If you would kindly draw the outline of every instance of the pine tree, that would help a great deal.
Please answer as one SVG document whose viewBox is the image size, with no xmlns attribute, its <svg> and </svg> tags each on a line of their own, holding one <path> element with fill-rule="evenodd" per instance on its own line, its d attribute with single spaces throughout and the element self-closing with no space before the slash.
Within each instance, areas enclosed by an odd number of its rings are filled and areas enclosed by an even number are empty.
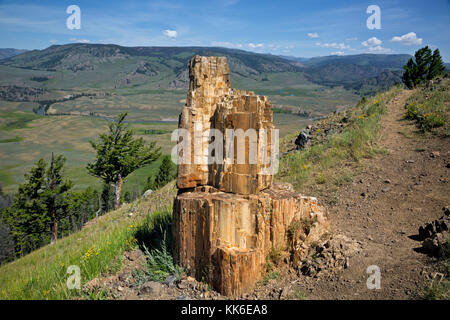
<svg viewBox="0 0 450 320">
<path fill-rule="evenodd" d="M 48 242 L 48 226 L 51 225 L 51 238 L 52 242 L 56 241 L 58 234 L 58 221 L 67 215 L 67 192 L 72 186 L 71 181 L 63 181 L 62 170 L 66 159 L 60 155 L 55 158 L 52 152 L 52 156 L 49 168 L 47 170 L 47 163 L 42 159 L 39 160 L 29 173 L 25 174 L 25 183 L 19 185 L 19 189 L 17 194 L 15 194 L 12 206 L 8 210 L 7 219 L 16 247 L 16 254 L 22 255 L 38 248 Z"/>
<path fill-rule="evenodd" d="M 427 80 L 430 80 L 438 76 L 443 74 L 445 67 L 443 63 L 438 49 L 435 50 L 433 54 L 427 45 L 426 47 L 420 49 L 415 52 L 414 59 L 410 58 L 407 63 L 404 67 L 403 81 L 406 86 L 411 89 Z"/>
<path fill-rule="evenodd" d="M 96 217 L 99 211 L 99 196 L 98 191 L 93 189 L 92 187 L 88 187 L 88 188 L 81 192 L 71 192 L 67 199 L 69 199 L 68 212 L 71 214 L 67 216 L 61 221 L 63 225 L 59 228 L 64 234 L 68 234 L 72 232 L 80 230 L 87 221 Z"/>
<path fill-rule="evenodd" d="M 414 85 L 417 85 L 421 83 L 426 80 L 429 70 L 432 59 L 432 52 L 427 45 L 425 47 L 418 50 L 415 54 L 416 71 L 414 79 Z"/>
<path fill-rule="evenodd" d="M 95 162 L 87 165 L 89 173 L 102 179 L 104 183 L 112 185 L 115 189 L 114 206 L 117 209 L 120 205 L 120 199 L 123 181 L 126 177 L 137 169 L 149 164 L 158 159 L 160 155 L 160 147 L 156 148 L 156 143 L 152 142 L 146 147 L 143 138 L 134 139 L 132 130 L 126 127 L 124 121 L 127 113 L 121 113 L 115 122 L 109 124 L 109 133 L 100 135 L 100 141 L 96 142 L 90 141 L 92 147 L 96 150 L 97 154 Z"/>
<path fill-rule="evenodd" d="M 15 249 L 17 255 L 23 255 L 41 246 L 46 241 L 47 227 L 49 220 L 45 203 L 42 199 L 41 195 L 45 181 L 45 176 L 46 162 L 41 158 L 25 177 L 26 181 L 19 186 L 18 192 L 14 197 L 13 203 L 8 213 L 8 222 L 11 228 L 11 234 L 14 240 L 16 248 Z"/>
<path fill-rule="evenodd" d="M 430 80 L 436 77 L 443 75 L 445 70 L 445 66 L 442 60 L 442 58 L 440 54 L 439 49 L 435 49 L 433 53 L 432 59 L 428 72 L 427 79 Z"/>
<path fill-rule="evenodd" d="M 155 178 L 154 183 L 155 188 L 158 189 L 162 187 L 172 180 L 173 178 L 174 180 L 174 173 L 175 169 L 173 164 L 169 156 L 164 156 L 163 160 L 159 168 L 159 170 Z"/>
<path fill-rule="evenodd" d="M 103 212 L 107 212 L 113 208 L 114 206 L 114 193 L 112 189 L 111 185 L 104 183 L 103 186 L 101 196 L 101 211 Z"/>
<path fill-rule="evenodd" d="M 406 86 L 410 89 L 412 89 L 414 86 L 414 80 L 416 72 L 416 66 L 413 60 L 413 58 L 410 58 L 407 63 L 403 68 L 404 68 L 403 81 Z"/>
<path fill-rule="evenodd" d="M 66 159 L 61 155 L 54 157 L 53 152 L 50 165 L 46 173 L 45 182 L 45 189 L 42 195 L 47 208 L 47 212 L 52 222 L 51 243 L 55 242 L 58 237 L 58 221 L 67 215 L 68 199 L 66 197 L 66 192 L 72 187 L 72 183 L 69 181 L 63 181 L 62 170 Z"/>
</svg>

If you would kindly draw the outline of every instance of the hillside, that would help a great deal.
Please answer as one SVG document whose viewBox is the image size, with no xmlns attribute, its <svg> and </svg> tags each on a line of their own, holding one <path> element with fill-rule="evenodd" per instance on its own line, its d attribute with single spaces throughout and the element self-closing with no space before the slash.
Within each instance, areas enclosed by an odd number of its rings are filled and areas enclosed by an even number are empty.
<svg viewBox="0 0 450 320">
<path fill-rule="evenodd" d="M 29 51 L 24 49 L 5 48 L 0 48 L 0 60 L 6 59 L 23 53 Z"/>
<path fill-rule="evenodd" d="M 401 83 L 401 78 L 403 73 L 402 68 L 411 56 L 404 54 L 393 54 L 389 55 L 381 54 L 362 54 L 358 55 L 320 57 L 310 59 L 304 62 L 305 69 L 307 79 L 315 83 L 328 86 L 337 86 L 341 85 L 350 90 L 354 90 L 363 95 L 372 95 L 380 90 L 385 90 L 392 85 L 396 83 Z"/>
<path fill-rule="evenodd" d="M 345 56 L 334 56 L 320 57 L 308 59 L 261 54 L 234 49 L 215 47 L 126 47 L 115 45 L 87 44 L 70 44 L 66 45 L 55 45 L 43 50 L 34 50 L 12 57 L 1 62 L 3 66 L 50 72 L 63 71 L 70 71 L 73 75 L 71 81 L 83 78 L 82 73 L 93 74 L 94 70 L 97 78 L 95 82 L 77 85 L 106 88 L 133 84 L 138 85 L 148 82 L 159 88 L 186 88 L 188 79 L 185 67 L 189 58 L 195 54 L 204 55 L 226 56 L 233 76 L 243 81 L 244 86 L 251 86 L 252 81 L 268 80 L 266 74 L 281 73 L 289 79 L 291 73 L 297 74 L 297 84 L 304 83 L 303 77 L 320 85 L 335 86 L 344 85 L 350 88 L 355 84 L 363 79 L 376 77 L 386 70 L 400 70 L 410 56 L 406 55 L 383 55 L 369 54 Z M 110 74 L 107 70 L 116 71 L 112 79 L 107 79 Z M 117 67 L 111 70 L 112 63 Z"/>
<path fill-rule="evenodd" d="M 169 84 L 173 87 L 185 87 L 188 79 L 185 68 L 189 60 L 194 54 L 227 56 L 232 73 L 240 76 L 254 79 L 262 73 L 273 72 L 294 72 L 299 71 L 298 67 L 286 60 L 278 57 L 252 53 L 241 50 L 213 47 L 124 47 L 116 45 L 86 44 L 69 44 L 60 46 L 55 45 L 43 50 L 33 50 L 18 56 L 12 57 L 2 62 L 3 65 L 42 71 L 57 71 L 66 70 L 74 72 L 99 70 L 106 65 L 114 62 L 122 65 L 122 71 L 129 71 L 129 75 L 154 77 L 163 76 L 169 77 Z"/>
<path fill-rule="evenodd" d="M 407 299 L 448 297 L 440 286 L 448 289 L 448 271 L 442 271 L 442 261 L 425 255 L 416 236 L 420 226 L 441 216 L 443 206 L 448 206 L 448 169 L 450 161 L 449 124 L 450 115 L 449 78 L 439 81 L 433 88 L 421 88 L 413 91 L 396 88 L 366 100 L 361 100 L 355 107 L 312 124 L 312 144 L 303 150 L 295 150 L 294 141 L 299 131 L 285 137 L 280 144 L 283 154 L 277 180 L 292 182 L 296 190 L 308 195 L 316 195 L 328 209 L 333 230 L 355 241 L 359 249 L 346 262 L 345 267 L 333 268 L 325 260 L 318 275 L 304 274 L 302 270 L 291 271 L 279 252 L 268 260 L 271 266 L 264 279 L 255 290 L 242 298 L 272 299 Z M 56 245 L 44 247 L 12 263 L 0 267 L 0 297 L 10 299 L 26 298 L 43 299 L 61 298 L 92 299 L 174 299 L 182 297 L 200 299 L 221 298 L 202 285 L 178 274 L 164 252 L 145 252 L 143 245 L 161 237 L 170 220 L 171 204 L 176 191 L 171 183 L 162 190 L 88 223 L 82 231 L 60 240 Z M 420 121 L 404 120 L 408 108 L 415 103 L 426 104 L 446 120 L 444 125 L 428 131 L 420 130 Z M 65 286 L 66 269 L 69 264 L 81 265 L 83 272 L 83 290 L 68 291 Z M 366 266 L 379 265 L 383 273 L 381 290 L 366 290 Z M 171 281 L 158 285 L 158 294 L 144 285 L 150 280 L 163 281 L 168 274 L 177 274 Z M 436 271 L 444 272 L 444 281 L 436 287 L 428 281 Z M 325 259 L 318 253 L 309 270 Z M 151 262 L 157 256 L 167 262 L 158 265 Z"/>
</svg>

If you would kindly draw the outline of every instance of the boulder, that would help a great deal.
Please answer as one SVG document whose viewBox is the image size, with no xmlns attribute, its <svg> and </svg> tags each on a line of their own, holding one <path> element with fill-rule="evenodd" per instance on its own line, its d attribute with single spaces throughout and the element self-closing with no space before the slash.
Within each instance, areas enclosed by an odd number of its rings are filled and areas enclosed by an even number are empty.
<svg viewBox="0 0 450 320">
<path fill-rule="evenodd" d="M 297 137 L 294 143 L 295 143 L 297 150 L 300 150 L 305 148 L 310 141 L 310 131 L 309 129 L 305 129 L 304 131 L 303 129 Z"/>
<path fill-rule="evenodd" d="M 160 295 L 163 289 L 163 287 L 161 283 L 154 281 L 149 281 L 145 283 L 144 283 L 140 289 L 139 291 L 139 295 L 147 295 L 156 296 Z"/>
<path fill-rule="evenodd" d="M 154 191 L 150 189 L 149 189 L 145 191 L 143 195 L 145 197 L 147 197 L 151 195 Z"/>
</svg>

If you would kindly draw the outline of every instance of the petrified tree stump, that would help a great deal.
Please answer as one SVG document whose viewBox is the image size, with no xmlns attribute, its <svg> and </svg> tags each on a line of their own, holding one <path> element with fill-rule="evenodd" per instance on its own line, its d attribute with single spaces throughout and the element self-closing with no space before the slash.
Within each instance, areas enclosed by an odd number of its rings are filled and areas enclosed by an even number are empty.
<svg viewBox="0 0 450 320">
<path fill-rule="evenodd" d="M 261 278 L 267 256 L 273 248 L 280 250 L 305 248 L 313 241 L 317 241 L 327 228 L 326 215 L 315 198 L 301 196 L 288 184 L 273 184 L 272 179 L 278 155 L 277 133 L 272 122 L 273 115 L 268 97 L 257 96 L 252 92 L 240 91 L 231 88 L 227 63 L 225 57 L 206 57 L 194 56 L 189 64 L 190 85 L 185 106 L 179 119 L 179 128 L 185 130 L 189 137 L 183 136 L 184 148 L 178 155 L 184 160 L 178 163 L 178 184 L 179 192 L 174 203 L 174 255 L 176 262 L 188 269 L 198 280 L 208 281 L 216 290 L 225 295 L 239 295 L 253 288 L 257 281 Z M 219 131 L 213 138 L 210 132 L 205 137 L 204 132 L 212 129 Z"/>
</svg>

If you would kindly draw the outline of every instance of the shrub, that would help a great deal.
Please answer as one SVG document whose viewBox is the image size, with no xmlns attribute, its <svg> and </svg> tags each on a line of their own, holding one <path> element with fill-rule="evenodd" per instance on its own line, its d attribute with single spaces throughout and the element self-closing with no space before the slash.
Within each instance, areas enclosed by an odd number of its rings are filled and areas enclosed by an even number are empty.
<svg viewBox="0 0 450 320">
<path fill-rule="evenodd" d="M 147 271 L 151 279 L 157 281 L 161 282 L 165 280 L 169 275 L 175 275 L 179 279 L 184 271 L 181 267 L 174 263 L 171 250 L 168 247 L 166 239 L 164 238 L 160 249 L 154 248 L 156 249 L 150 250 L 145 247 L 144 251 L 147 256 L 148 260 L 148 267 Z"/>
<path fill-rule="evenodd" d="M 419 128 L 425 131 L 430 131 L 435 128 L 441 127 L 446 124 L 446 114 L 447 110 L 446 103 L 449 100 L 450 96 L 446 87 L 446 82 L 443 81 L 434 88 L 423 88 L 410 97 L 405 107 L 406 109 L 405 118 L 407 119 L 416 121 Z"/>
</svg>

